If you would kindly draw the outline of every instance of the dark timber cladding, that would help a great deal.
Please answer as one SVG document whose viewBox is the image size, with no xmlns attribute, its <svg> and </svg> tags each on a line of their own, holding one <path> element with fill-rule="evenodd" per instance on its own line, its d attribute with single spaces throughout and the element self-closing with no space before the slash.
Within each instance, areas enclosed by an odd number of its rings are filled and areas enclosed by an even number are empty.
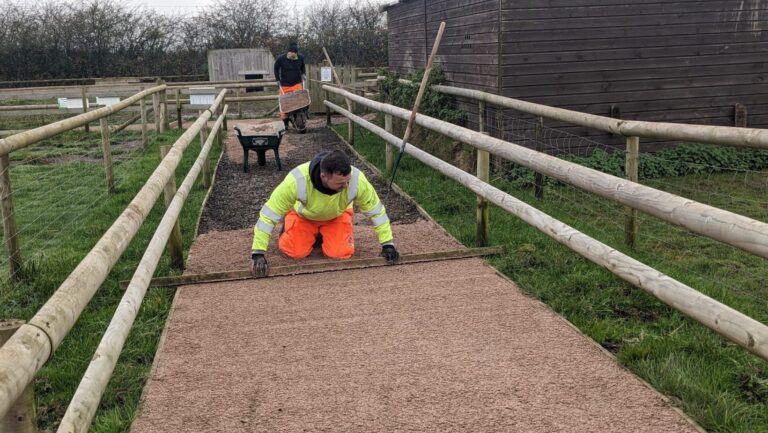
<svg viewBox="0 0 768 433">
<path fill-rule="evenodd" d="M 389 65 L 391 69 L 400 73 L 407 73 L 424 67 L 441 21 L 446 21 L 446 28 L 438 52 L 436 62 L 441 65 L 448 81 L 453 85 L 498 93 L 499 35 L 499 2 L 494 0 L 428 0 L 402 1 L 386 9 L 389 28 Z M 460 103 L 459 108 L 469 113 L 470 124 L 476 125 L 477 103 Z M 403 54 L 407 52 L 414 57 L 413 61 L 406 60 Z M 417 53 L 421 53 L 421 58 L 415 60 Z M 417 29 L 425 29 L 417 35 Z M 407 40 L 410 35 L 414 36 L 412 40 Z"/>
<path fill-rule="evenodd" d="M 734 126 L 735 104 L 743 104 L 747 109 L 747 126 L 761 128 L 768 127 L 768 0 L 501 0 L 483 1 L 461 0 L 402 1 L 386 7 L 390 27 L 390 65 L 395 71 L 406 72 L 423 66 L 427 51 L 419 45 L 431 44 L 440 20 L 446 20 L 448 29 L 438 54 L 451 85 L 480 89 L 523 100 L 605 116 L 614 115 L 623 119 Z M 606 143 L 623 144 L 623 137 L 612 137 L 597 131 L 548 123 L 548 126 L 564 127 L 565 131 Z M 420 48 L 423 58 L 405 64 L 402 55 L 392 55 L 412 43 Z M 420 19 L 426 22 L 426 41 L 418 29 Z M 407 42 L 408 34 L 419 36 Z M 413 25 L 403 22 L 406 16 Z"/>
</svg>

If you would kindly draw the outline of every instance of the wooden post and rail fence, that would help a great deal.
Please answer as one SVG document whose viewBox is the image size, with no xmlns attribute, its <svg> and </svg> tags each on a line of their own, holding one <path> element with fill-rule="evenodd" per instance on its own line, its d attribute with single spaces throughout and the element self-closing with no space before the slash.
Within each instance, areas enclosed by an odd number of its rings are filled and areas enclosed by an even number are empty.
<svg viewBox="0 0 768 433">
<path fill-rule="evenodd" d="M 148 113 L 154 113 L 154 129 L 161 133 L 170 127 L 167 112 L 168 101 L 165 96 L 168 85 L 160 82 L 160 85 L 139 92 L 113 105 L 88 111 L 87 93 L 86 88 L 82 87 L 83 113 L 51 124 L 28 130 L 16 131 L 0 139 L 0 207 L 2 211 L 5 247 L 9 265 L 9 274 L 13 280 L 19 278 L 22 261 L 14 210 L 9 168 L 10 164 L 9 153 L 70 130 L 86 126 L 98 119 L 101 136 L 101 146 L 105 170 L 107 192 L 113 193 L 115 188 L 112 162 L 110 136 L 122 130 L 137 121 L 141 120 L 142 147 L 146 148 L 148 141 Z M 140 112 L 119 125 L 109 126 L 107 122 L 108 116 L 137 104 Z M 223 84 L 237 88 L 257 85 L 266 87 L 275 86 L 274 82 L 268 81 L 256 82 L 212 82 L 216 85 Z M 277 95 L 262 95 L 249 97 L 229 98 L 237 101 L 254 101 L 277 100 Z M 178 123 L 181 127 L 181 118 L 182 102 L 179 98 L 183 86 L 176 83 L 173 87 L 177 98 L 171 102 L 179 102 L 177 109 Z M 210 183 L 210 171 L 206 169 L 203 177 L 206 184 Z M 148 108 L 145 98 L 150 95 L 153 103 Z M 1 110 L 9 107 L 0 107 Z"/>
<path fill-rule="evenodd" d="M 137 310 L 134 306 L 141 304 L 166 244 L 173 249 L 173 238 L 177 236 L 179 216 L 185 201 L 196 181 L 208 164 L 208 157 L 217 133 L 215 132 L 208 135 L 195 162 L 177 191 L 171 196 L 166 196 L 166 211 L 152 238 L 98 347 L 78 386 L 57 430 L 58 433 L 77 433 L 87 431 L 91 423 L 129 333 L 137 315 Z M 222 126 L 227 109 L 226 105 L 217 119 L 211 131 L 218 131 Z M 173 150 L 179 152 L 178 143 L 172 148 L 168 148 L 168 154 Z M 172 182 L 176 186 L 172 175 L 166 187 Z M 190 135 L 190 142 L 194 137 Z"/>
<path fill-rule="evenodd" d="M 9 168 L 10 166 L 9 153 L 21 149 L 62 133 L 71 130 L 81 127 L 97 120 L 101 123 L 102 149 L 104 160 L 107 187 L 108 191 L 113 191 L 114 187 L 109 140 L 109 129 L 106 122 L 107 117 L 131 105 L 165 90 L 165 86 L 161 85 L 142 91 L 116 104 L 94 110 L 66 119 L 43 126 L 11 135 L 0 140 L 0 206 L 2 212 L 4 236 L 6 253 L 9 260 L 9 271 L 12 279 L 18 278 L 22 263 L 15 217 Z M 141 118 L 146 121 L 145 116 Z"/>
<path fill-rule="evenodd" d="M 92 249 L 46 302 L 28 322 L 15 324 L 13 333 L 0 348 L 0 420 L 19 413 L 16 408 L 21 404 L 26 413 L 34 413 L 34 409 L 29 407 L 30 398 L 26 397 L 34 376 L 46 363 L 68 333 L 139 229 L 163 191 L 167 191 L 185 151 L 222 104 L 227 90 L 222 90 L 213 103 L 181 136 L 168 151 L 139 192 Z M 222 125 L 228 107 L 224 106 L 223 112 L 217 119 L 198 156 L 184 181 L 167 204 L 167 209 L 126 291 L 58 428 L 59 433 L 73 433 L 87 431 L 131 328 L 151 278 L 169 239 L 173 237 L 181 209 L 194 183 L 207 165 L 208 155 Z M 17 137 L 9 142 L 0 141 L 0 151 L 5 158 L 9 152 L 107 115 L 116 110 L 115 106 L 90 112 L 34 131 L 21 138 Z M 160 86 L 136 94 L 135 98 L 143 98 L 165 88 Z"/>
<path fill-rule="evenodd" d="M 584 234 L 485 182 L 427 153 L 408 142 L 405 152 L 422 162 L 467 187 L 480 197 L 515 215 L 560 243 L 646 292 L 763 359 L 768 361 L 768 326 L 763 324 L 628 256 Z M 416 123 L 425 128 L 442 134 L 499 157 L 539 170 L 548 175 L 657 216 L 662 219 L 688 228 L 693 231 L 740 248 L 762 257 L 768 257 L 768 224 L 666 193 L 587 168 L 427 116 L 417 114 Z M 327 91 L 352 99 L 372 110 L 406 120 L 410 114 L 408 110 L 369 100 L 330 86 L 324 86 Z M 400 146 L 400 138 L 327 100 L 327 106 L 380 137 L 390 145 Z M 718 135 L 728 137 L 728 133 L 719 130 Z"/>
<path fill-rule="evenodd" d="M 538 119 L 535 129 L 536 151 L 542 152 L 542 133 L 545 118 L 623 136 L 627 139 L 626 149 L 625 176 L 633 184 L 637 184 L 639 167 L 640 137 L 648 138 L 751 148 L 768 148 L 768 130 L 750 128 L 624 120 L 585 113 L 533 103 L 477 90 L 435 84 L 431 89 L 445 94 L 472 100 L 533 115 Z M 637 210 L 649 213 L 658 217 L 659 213 L 672 212 L 671 206 L 664 210 L 652 213 L 638 206 L 634 207 L 626 203 L 627 191 L 608 191 L 603 188 L 601 196 L 612 199 L 615 195 L 617 201 L 625 205 L 625 241 L 630 247 L 635 245 L 638 234 Z M 551 175 L 541 166 L 528 166 L 536 172 L 535 185 L 535 195 L 540 198 L 543 194 L 543 175 Z M 735 244 L 746 245 L 753 243 L 748 235 L 743 235 Z M 690 229 L 689 225 L 702 225 L 703 221 L 689 221 L 688 225 L 670 221 Z M 401 84 L 417 85 L 411 81 L 400 79 Z M 589 191 L 582 182 L 572 184 Z M 570 183 L 562 176 L 551 176 Z M 723 233 L 719 241 L 723 237 L 731 237 Z M 528 165 L 521 162 L 513 161 L 522 165 Z M 750 249 L 740 246 L 738 247 L 746 250 Z"/>
</svg>

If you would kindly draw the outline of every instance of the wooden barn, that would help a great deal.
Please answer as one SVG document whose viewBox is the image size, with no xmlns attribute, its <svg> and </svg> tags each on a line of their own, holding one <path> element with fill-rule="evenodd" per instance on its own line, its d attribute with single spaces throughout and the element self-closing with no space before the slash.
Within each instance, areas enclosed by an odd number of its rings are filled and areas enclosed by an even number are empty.
<svg viewBox="0 0 768 433">
<path fill-rule="evenodd" d="M 274 58 L 268 49 L 264 48 L 255 48 L 251 49 L 234 49 L 208 50 L 208 63 L 209 79 L 212 81 L 260 79 L 273 79 L 273 72 Z"/>
<path fill-rule="evenodd" d="M 446 29 L 438 54 L 450 85 L 477 89 L 528 101 L 589 113 L 626 119 L 766 128 L 768 122 L 768 0 L 400 0 L 385 7 L 389 30 L 389 68 L 404 73 L 423 68 L 441 21 L 446 21 Z M 622 138 L 608 136 L 596 131 L 563 127 L 569 132 L 612 144 L 623 144 Z M 476 118 L 476 104 L 461 106 L 468 111 L 470 127 Z"/>
</svg>

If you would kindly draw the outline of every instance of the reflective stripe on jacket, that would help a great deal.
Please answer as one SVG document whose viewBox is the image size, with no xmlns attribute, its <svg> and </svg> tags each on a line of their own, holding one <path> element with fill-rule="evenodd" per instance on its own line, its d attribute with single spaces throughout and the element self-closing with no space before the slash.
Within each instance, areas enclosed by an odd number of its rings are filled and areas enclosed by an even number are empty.
<svg viewBox="0 0 768 433">
<path fill-rule="evenodd" d="M 316 190 L 311 181 L 309 171 L 310 161 L 293 169 L 272 193 L 268 201 L 262 206 L 254 231 L 252 250 L 262 252 L 266 251 L 274 227 L 281 222 L 288 210 L 292 208 L 302 217 L 312 221 L 328 221 L 340 216 L 345 210 L 355 205 L 372 221 L 380 244 L 391 244 L 393 237 L 389 220 L 386 211 L 375 190 L 362 172 L 353 166 L 349 186 L 336 194 L 328 195 Z"/>
</svg>

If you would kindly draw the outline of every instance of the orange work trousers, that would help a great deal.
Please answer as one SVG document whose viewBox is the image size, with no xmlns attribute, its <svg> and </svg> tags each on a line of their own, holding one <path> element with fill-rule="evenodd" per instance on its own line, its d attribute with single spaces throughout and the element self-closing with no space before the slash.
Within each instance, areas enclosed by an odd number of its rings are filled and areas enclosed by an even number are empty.
<svg viewBox="0 0 768 433">
<path fill-rule="evenodd" d="M 300 82 L 296 84 L 291 86 L 281 86 L 280 89 L 280 94 L 285 94 L 295 92 L 303 89 L 302 83 Z M 280 119 L 284 121 L 287 116 L 287 113 L 281 111 L 280 114 Z"/>
<path fill-rule="evenodd" d="M 354 254 L 354 247 L 352 221 L 353 209 L 348 209 L 334 220 L 324 221 L 310 221 L 298 215 L 292 208 L 286 215 L 284 225 L 284 231 L 280 236 L 278 244 L 280 250 L 289 257 L 299 259 L 307 257 L 311 252 L 318 232 L 323 235 L 322 251 L 325 256 L 337 259 L 348 259 Z"/>
</svg>

